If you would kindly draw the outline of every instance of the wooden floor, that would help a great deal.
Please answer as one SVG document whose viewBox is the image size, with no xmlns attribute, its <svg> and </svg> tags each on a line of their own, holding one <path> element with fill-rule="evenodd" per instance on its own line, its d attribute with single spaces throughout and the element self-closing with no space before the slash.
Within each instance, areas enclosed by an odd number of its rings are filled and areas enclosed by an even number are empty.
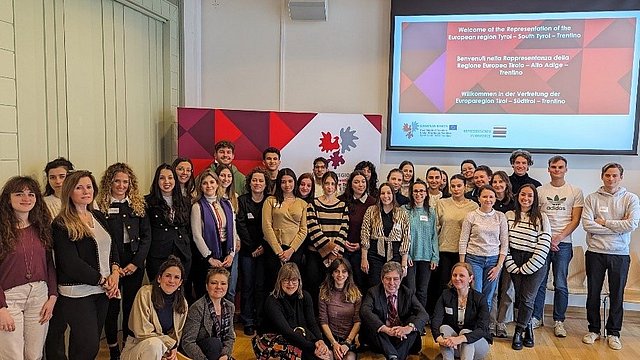
<svg viewBox="0 0 640 360">
<path fill-rule="evenodd" d="M 535 348 L 525 348 L 519 352 L 511 349 L 511 339 L 495 339 L 489 355 L 484 359 L 504 359 L 515 360 L 519 359 L 536 360 L 577 359 L 581 360 L 594 359 L 640 359 L 640 313 L 634 312 L 626 312 L 621 339 L 623 346 L 622 350 L 616 351 L 610 350 L 604 337 L 592 345 L 583 344 L 581 340 L 583 335 L 587 332 L 587 324 L 584 309 L 576 309 L 572 308 L 568 311 L 565 326 L 568 333 L 568 338 L 556 338 L 553 333 L 553 322 L 550 316 L 544 318 L 546 326 L 535 330 Z M 242 326 L 237 325 L 236 329 L 237 339 L 235 344 L 233 356 L 238 360 L 255 359 L 249 337 L 244 336 Z M 438 349 L 430 335 L 423 337 L 423 347 L 421 356 L 413 356 L 409 358 L 413 360 L 424 359 L 434 359 L 438 353 Z M 359 360 L 384 359 L 381 355 L 369 353 L 360 354 Z M 98 359 L 109 359 L 106 343 L 103 341 Z M 509 324 L 508 328 L 509 334 L 513 334 L 513 324 Z M 545 313 L 550 314 L 550 309 Z"/>
</svg>

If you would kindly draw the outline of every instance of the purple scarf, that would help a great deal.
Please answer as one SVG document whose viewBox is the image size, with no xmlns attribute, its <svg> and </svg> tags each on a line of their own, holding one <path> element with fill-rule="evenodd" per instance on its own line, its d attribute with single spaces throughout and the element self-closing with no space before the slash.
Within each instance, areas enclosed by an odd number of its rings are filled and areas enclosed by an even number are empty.
<svg viewBox="0 0 640 360">
<path fill-rule="evenodd" d="M 222 255 L 221 243 L 219 237 L 217 219 L 213 212 L 212 206 L 204 196 L 199 200 L 201 211 L 201 216 L 204 222 L 203 231 L 203 237 L 207 246 L 212 252 L 212 257 L 216 259 L 221 259 Z M 219 202 L 222 208 L 226 218 L 226 249 L 225 256 L 229 254 L 233 249 L 234 244 L 233 221 L 233 214 L 230 202 L 225 199 L 219 199 Z"/>
</svg>

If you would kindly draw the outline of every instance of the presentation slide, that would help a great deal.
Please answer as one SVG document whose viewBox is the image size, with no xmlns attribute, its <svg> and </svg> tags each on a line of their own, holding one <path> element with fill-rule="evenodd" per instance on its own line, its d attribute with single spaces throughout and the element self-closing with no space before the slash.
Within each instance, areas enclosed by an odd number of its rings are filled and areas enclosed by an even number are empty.
<svg viewBox="0 0 640 360">
<path fill-rule="evenodd" d="M 637 125 L 638 49 L 640 12 L 636 11 L 474 15 L 396 16 L 394 24 L 388 145 L 390 149 L 476 150 L 489 151 L 522 148 L 542 151 L 549 150 L 592 153 L 636 153 Z"/>
</svg>

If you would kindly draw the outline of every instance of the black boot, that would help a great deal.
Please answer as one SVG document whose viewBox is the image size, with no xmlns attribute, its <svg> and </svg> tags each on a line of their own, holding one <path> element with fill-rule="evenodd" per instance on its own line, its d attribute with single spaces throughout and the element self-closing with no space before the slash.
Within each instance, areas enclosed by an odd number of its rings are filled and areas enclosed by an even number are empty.
<svg viewBox="0 0 640 360">
<path fill-rule="evenodd" d="M 524 329 L 520 327 L 516 326 L 512 342 L 512 349 L 517 350 L 522 350 L 523 346 L 523 342 L 522 335 L 524 331 Z"/>
<path fill-rule="evenodd" d="M 534 337 L 533 330 L 531 322 L 529 322 L 529 323 L 525 329 L 524 339 L 523 340 L 523 345 L 526 347 L 530 347 L 528 348 L 534 347 Z"/>
<path fill-rule="evenodd" d="M 110 360 L 120 360 L 120 351 L 119 346 L 120 345 L 116 344 L 112 346 L 109 346 L 110 356 Z"/>
</svg>

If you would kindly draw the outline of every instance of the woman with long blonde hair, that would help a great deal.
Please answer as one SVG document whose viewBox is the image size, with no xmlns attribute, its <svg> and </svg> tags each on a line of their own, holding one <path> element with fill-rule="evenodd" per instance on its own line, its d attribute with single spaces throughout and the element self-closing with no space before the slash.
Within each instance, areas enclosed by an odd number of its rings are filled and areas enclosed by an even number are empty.
<svg viewBox="0 0 640 360">
<path fill-rule="evenodd" d="M 57 271 L 59 297 L 57 306 L 71 329 L 69 340 L 69 359 L 95 359 L 98 353 L 100 337 L 107 313 L 109 299 L 119 296 L 119 278 L 121 272 L 118 251 L 107 230 L 108 226 L 106 219 L 100 211 L 94 210 L 94 194 L 97 190 L 97 184 L 91 172 L 80 170 L 72 173 L 65 179 L 61 195 L 62 205 L 60 213 L 54 220 L 52 234 Z"/>
<path fill-rule="evenodd" d="M 193 263 L 193 286 L 198 299 L 206 293 L 205 284 L 207 270 L 212 267 L 223 267 L 230 271 L 235 254 L 235 213 L 229 200 L 224 197 L 224 190 L 221 185 L 221 181 L 217 174 L 210 169 L 206 169 L 196 178 L 196 197 L 191 209 L 191 226 L 193 234 L 193 239 L 201 256 L 194 256 Z"/>
<path fill-rule="evenodd" d="M 137 178 L 131 167 L 124 163 L 116 163 L 109 166 L 105 171 L 100 182 L 100 188 L 97 199 L 99 209 L 105 216 L 107 220 L 108 231 L 118 250 L 120 260 L 123 265 L 122 272 L 123 277 L 120 282 L 122 297 L 122 305 L 123 313 L 121 326 L 123 330 L 123 344 L 128 336 L 133 335 L 128 326 L 128 321 L 135 297 L 142 284 L 144 276 L 144 268 L 151 241 L 151 230 L 149 220 L 146 214 L 145 201 L 140 192 Z M 118 343 L 118 321 L 120 310 L 120 299 L 114 298 L 109 301 L 109 308 L 105 325 L 105 333 L 112 360 L 119 359 L 120 347 Z"/>
</svg>

